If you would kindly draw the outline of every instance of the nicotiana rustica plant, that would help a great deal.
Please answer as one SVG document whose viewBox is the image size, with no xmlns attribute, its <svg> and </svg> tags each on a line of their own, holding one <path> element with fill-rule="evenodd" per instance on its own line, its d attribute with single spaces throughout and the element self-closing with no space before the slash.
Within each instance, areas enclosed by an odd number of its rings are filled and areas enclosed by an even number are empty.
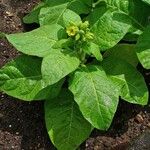
<svg viewBox="0 0 150 150">
<path fill-rule="evenodd" d="M 94 127 L 101 130 L 107 130 L 110 126 L 118 105 L 119 97 L 128 102 L 135 104 L 146 105 L 148 101 L 148 90 L 143 77 L 137 69 L 137 64 L 140 62 L 145 69 L 150 69 L 150 28 L 149 24 L 150 6 L 150 0 L 60 0 L 43 0 L 40 4 L 31 11 L 32 12 L 23 18 L 24 23 L 38 23 L 40 27 L 30 32 L 5 35 L 8 40 L 22 55 L 2 67 L 0 71 L 0 90 L 9 95 L 25 101 L 41 100 L 45 100 L 45 119 L 48 133 L 52 142 L 58 150 L 75 150 L 90 134 Z"/>
</svg>

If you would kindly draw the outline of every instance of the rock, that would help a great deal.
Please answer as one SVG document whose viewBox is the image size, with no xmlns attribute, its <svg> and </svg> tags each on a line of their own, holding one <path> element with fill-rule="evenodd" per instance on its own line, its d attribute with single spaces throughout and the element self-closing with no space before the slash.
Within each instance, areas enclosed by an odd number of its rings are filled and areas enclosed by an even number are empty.
<svg viewBox="0 0 150 150">
<path fill-rule="evenodd" d="M 138 123 L 141 123 L 145 120 L 143 118 L 139 113 L 135 118 Z"/>
<path fill-rule="evenodd" d="M 2 118 L 4 116 L 1 112 L 0 114 L 0 118 Z"/>
<path fill-rule="evenodd" d="M 147 126 L 148 127 L 150 128 L 150 123 L 148 123 Z"/>
<path fill-rule="evenodd" d="M 10 17 L 14 16 L 13 13 L 12 13 L 8 11 L 6 11 L 7 16 Z"/>
</svg>

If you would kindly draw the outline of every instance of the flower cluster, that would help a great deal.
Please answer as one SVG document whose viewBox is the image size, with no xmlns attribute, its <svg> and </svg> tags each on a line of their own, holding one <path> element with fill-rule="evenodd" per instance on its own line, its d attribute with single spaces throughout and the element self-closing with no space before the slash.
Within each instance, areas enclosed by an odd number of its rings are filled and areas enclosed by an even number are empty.
<svg viewBox="0 0 150 150">
<path fill-rule="evenodd" d="M 73 23 L 70 23 L 70 26 L 67 27 L 66 31 L 69 37 L 74 37 L 77 42 L 79 40 L 82 41 L 92 40 L 94 37 L 93 33 L 90 32 L 89 26 L 89 22 L 87 21 L 83 22 L 81 22 L 77 25 Z"/>
</svg>

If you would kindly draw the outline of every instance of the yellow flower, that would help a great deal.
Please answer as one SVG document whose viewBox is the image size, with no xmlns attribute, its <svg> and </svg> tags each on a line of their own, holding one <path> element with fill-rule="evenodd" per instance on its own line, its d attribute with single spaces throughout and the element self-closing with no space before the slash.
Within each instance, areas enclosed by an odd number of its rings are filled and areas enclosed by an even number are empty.
<svg viewBox="0 0 150 150">
<path fill-rule="evenodd" d="M 77 26 L 73 25 L 71 26 L 69 26 L 66 31 L 69 36 L 74 36 L 78 33 L 79 29 Z"/>
</svg>

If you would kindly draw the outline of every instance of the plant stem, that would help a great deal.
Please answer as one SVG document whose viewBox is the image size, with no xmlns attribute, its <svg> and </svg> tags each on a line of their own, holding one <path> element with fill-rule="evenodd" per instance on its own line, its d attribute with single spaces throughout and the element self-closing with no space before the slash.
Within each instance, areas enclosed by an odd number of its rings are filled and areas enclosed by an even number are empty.
<svg viewBox="0 0 150 150">
<path fill-rule="evenodd" d="M 0 39 L 5 38 L 5 33 L 1 32 L 0 33 Z"/>
<path fill-rule="evenodd" d="M 98 1 L 92 4 L 93 9 L 94 8 L 103 0 L 98 0 Z"/>
</svg>

